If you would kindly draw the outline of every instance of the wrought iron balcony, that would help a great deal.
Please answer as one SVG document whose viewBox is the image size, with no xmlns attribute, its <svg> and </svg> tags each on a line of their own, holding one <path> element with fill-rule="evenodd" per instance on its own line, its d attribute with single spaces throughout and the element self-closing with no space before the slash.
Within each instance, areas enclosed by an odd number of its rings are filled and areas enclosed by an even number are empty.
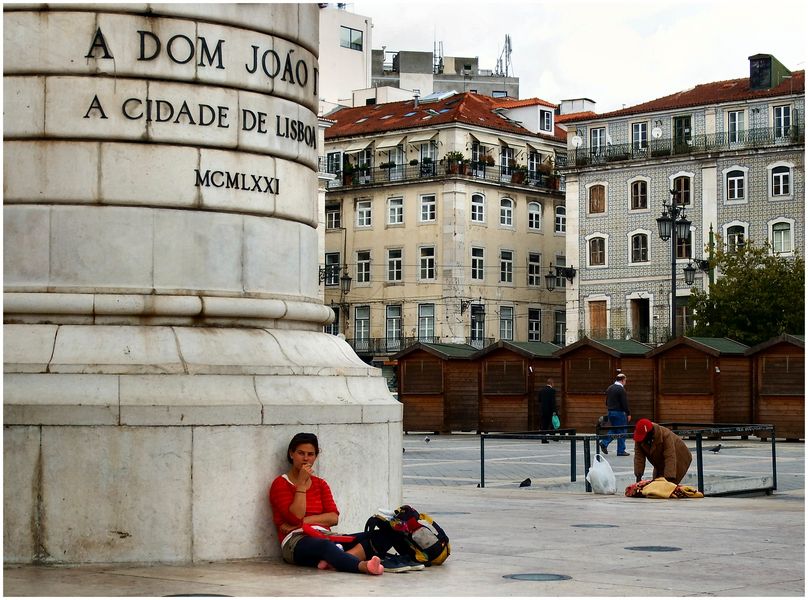
<svg viewBox="0 0 808 600">
<path fill-rule="evenodd" d="M 671 139 L 651 139 L 645 145 L 634 144 L 610 144 L 598 147 L 582 147 L 568 150 L 567 168 L 604 164 L 621 161 L 642 160 L 708 152 L 738 150 L 768 146 L 804 144 L 804 127 L 801 123 L 790 126 L 784 133 L 781 128 L 757 128 L 737 132 L 731 135 L 727 132 L 694 136 L 689 140 Z"/>
<path fill-rule="evenodd" d="M 320 157 L 319 168 L 321 172 L 334 174 L 336 178 L 328 182 L 328 190 L 412 182 L 422 180 L 452 178 L 459 178 L 488 181 L 492 183 L 550 191 L 564 191 L 564 182 L 562 176 L 515 168 L 488 165 L 484 163 L 442 161 L 412 165 L 396 165 L 392 167 L 382 167 L 354 168 L 340 172 L 334 172 L 328 168 L 325 158 Z"/>
</svg>

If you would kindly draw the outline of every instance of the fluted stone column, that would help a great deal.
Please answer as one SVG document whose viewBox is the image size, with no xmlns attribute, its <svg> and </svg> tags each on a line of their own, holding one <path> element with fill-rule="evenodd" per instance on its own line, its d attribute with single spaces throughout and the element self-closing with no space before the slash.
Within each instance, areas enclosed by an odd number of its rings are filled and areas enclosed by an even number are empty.
<svg viewBox="0 0 808 600">
<path fill-rule="evenodd" d="M 20 4 L 4 6 L 4 558 L 6 562 L 192 561 L 279 555 L 267 501 L 268 484 L 287 464 L 283 457 L 290 436 L 299 431 L 317 432 L 323 445 L 318 471 L 331 482 L 346 528 L 358 528 L 377 507 L 401 501 L 401 407 L 389 394 L 380 372 L 364 364 L 344 341 L 321 332 L 332 315 L 319 298 L 317 232 L 317 80 L 318 8 L 316 4 Z"/>
</svg>

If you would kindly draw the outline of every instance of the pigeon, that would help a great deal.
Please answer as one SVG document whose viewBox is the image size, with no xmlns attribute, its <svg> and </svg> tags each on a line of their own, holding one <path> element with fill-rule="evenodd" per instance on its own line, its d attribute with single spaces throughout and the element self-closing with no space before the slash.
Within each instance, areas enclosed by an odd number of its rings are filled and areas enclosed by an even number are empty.
<svg viewBox="0 0 808 600">
<path fill-rule="evenodd" d="M 519 487 L 527 487 L 531 486 L 532 483 L 530 478 L 528 478 L 524 480 L 519 484 Z"/>
<path fill-rule="evenodd" d="M 710 452 L 717 453 L 721 450 L 722 446 L 721 444 L 718 445 L 709 449 Z"/>
<path fill-rule="evenodd" d="M 404 448 L 402 449 L 403 453 L 406 453 L 406 448 Z"/>
<path fill-rule="evenodd" d="M 428 444 L 431 441 L 429 437 L 428 436 L 424 438 L 424 442 Z"/>
</svg>

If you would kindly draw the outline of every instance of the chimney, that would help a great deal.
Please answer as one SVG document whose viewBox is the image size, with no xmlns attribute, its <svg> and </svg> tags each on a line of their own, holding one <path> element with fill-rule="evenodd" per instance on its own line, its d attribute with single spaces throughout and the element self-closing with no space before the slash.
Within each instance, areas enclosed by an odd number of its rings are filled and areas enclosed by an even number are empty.
<svg viewBox="0 0 808 600">
<path fill-rule="evenodd" d="M 414 96 L 414 108 L 417 108 L 419 105 L 420 89 L 415 89 L 413 90 Z"/>
</svg>

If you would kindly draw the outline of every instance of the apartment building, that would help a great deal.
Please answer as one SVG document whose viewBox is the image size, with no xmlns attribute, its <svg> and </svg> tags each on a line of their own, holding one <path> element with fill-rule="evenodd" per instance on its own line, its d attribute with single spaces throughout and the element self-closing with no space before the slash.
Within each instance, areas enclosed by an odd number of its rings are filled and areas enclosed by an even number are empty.
<svg viewBox="0 0 808 600">
<path fill-rule="evenodd" d="M 567 288 L 567 344 L 585 335 L 597 338 L 630 338 L 659 344 L 671 335 L 671 309 L 679 336 L 692 326 L 694 317 L 687 308 L 691 288 L 704 289 L 709 285 L 709 274 L 701 269 L 708 258 L 711 239 L 731 250 L 749 241 L 771 243 L 772 251 L 788 257 L 803 248 L 805 239 L 804 118 L 804 71 L 791 72 L 768 53 L 749 57 L 749 77 L 708 83 L 639 105 L 604 114 L 588 113 L 566 117 L 568 160 L 565 170 L 568 229 L 566 257 L 580 267 L 574 284 Z M 662 241 L 657 222 L 665 204 L 676 206 L 678 215 L 691 222 L 687 236 L 675 238 L 675 257 L 670 240 Z M 695 268 L 694 283 L 686 282 L 684 267 Z"/>
<path fill-rule="evenodd" d="M 388 87 L 417 90 L 423 95 L 450 91 L 469 92 L 500 98 L 519 99 L 519 78 L 500 70 L 480 69 L 478 57 L 462 57 L 444 56 L 440 50 L 432 52 L 402 50 L 398 51 L 387 51 L 375 48 L 372 52 L 371 81 L 372 87 Z"/>
<path fill-rule="evenodd" d="M 318 74 L 320 106 L 319 114 L 324 114 L 339 106 L 351 106 L 353 91 L 370 87 L 371 77 L 372 19 L 346 10 L 346 3 L 319 3 L 319 67 Z"/>
<path fill-rule="evenodd" d="M 565 249 L 566 215 L 562 180 L 554 167 L 564 159 L 565 133 L 554 124 L 555 105 L 539 99 L 515 101 L 474 94 L 449 92 L 412 100 L 342 109 L 327 115 L 332 124 L 325 132 L 325 153 L 321 170 L 333 174 L 326 193 L 325 252 L 321 267 L 326 303 L 334 309 L 335 320 L 327 331 L 345 336 L 358 354 L 369 361 L 378 363 L 416 341 L 466 342 L 482 347 L 495 340 L 538 341 L 564 340 L 564 272 L 557 276 L 555 266 L 566 266 Z"/>
</svg>

